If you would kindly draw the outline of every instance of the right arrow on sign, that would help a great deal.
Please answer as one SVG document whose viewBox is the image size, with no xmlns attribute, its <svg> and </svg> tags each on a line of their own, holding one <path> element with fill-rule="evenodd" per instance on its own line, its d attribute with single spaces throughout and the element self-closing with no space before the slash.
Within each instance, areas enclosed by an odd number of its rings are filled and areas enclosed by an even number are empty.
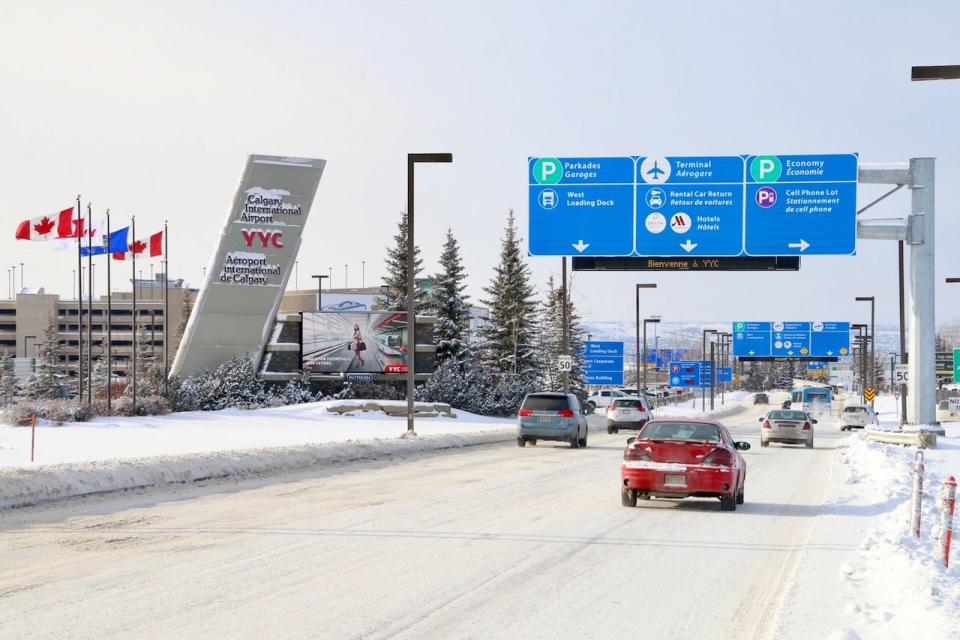
<svg viewBox="0 0 960 640">
<path fill-rule="evenodd" d="M 799 248 L 801 253 L 811 245 L 801 238 L 798 243 L 789 243 L 788 246 L 790 248 Z"/>
<path fill-rule="evenodd" d="M 688 238 L 687 241 L 680 245 L 685 251 L 690 252 L 698 246 L 698 245 L 694 243 Z"/>
<path fill-rule="evenodd" d="M 572 245 L 580 254 L 591 245 L 584 243 L 581 238 L 577 243 Z"/>
</svg>

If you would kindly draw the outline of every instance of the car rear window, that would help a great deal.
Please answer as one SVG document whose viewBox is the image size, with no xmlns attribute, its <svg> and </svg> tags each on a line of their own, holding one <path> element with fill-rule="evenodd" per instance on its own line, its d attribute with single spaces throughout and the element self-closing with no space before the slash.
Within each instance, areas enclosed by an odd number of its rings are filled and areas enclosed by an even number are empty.
<svg viewBox="0 0 960 640">
<path fill-rule="evenodd" d="M 616 408 L 638 408 L 642 407 L 641 401 L 632 399 L 619 399 L 614 401 L 613 406 Z"/>
<path fill-rule="evenodd" d="M 799 411 L 772 411 L 768 416 L 768 418 L 776 420 L 806 420 L 806 413 Z"/>
<path fill-rule="evenodd" d="M 767 394 L 759 393 L 760 394 L 756 394 L 756 398 L 759 399 L 767 400 L 768 398 Z"/>
<path fill-rule="evenodd" d="M 862 407 L 846 407 L 844 410 L 845 413 L 866 413 L 866 409 Z"/>
<path fill-rule="evenodd" d="M 568 401 L 565 396 L 547 395 L 528 395 L 524 402 L 522 408 L 537 411 L 556 411 L 569 409 Z"/>
<path fill-rule="evenodd" d="M 676 422 L 661 422 L 659 423 L 648 423 L 640 432 L 637 439 L 706 441 L 717 442 L 721 441 L 720 431 L 715 425 L 694 423 Z"/>
</svg>

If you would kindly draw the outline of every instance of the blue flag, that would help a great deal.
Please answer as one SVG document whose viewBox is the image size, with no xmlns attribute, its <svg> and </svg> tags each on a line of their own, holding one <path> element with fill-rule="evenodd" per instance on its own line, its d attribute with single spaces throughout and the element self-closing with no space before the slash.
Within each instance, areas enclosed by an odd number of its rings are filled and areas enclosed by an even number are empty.
<svg viewBox="0 0 960 640">
<path fill-rule="evenodd" d="M 128 237 L 129 227 L 125 227 L 110 233 L 108 246 L 94 246 L 88 250 L 87 247 L 81 247 L 81 256 L 94 255 L 102 255 L 108 253 L 124 253 L 128 251 Z"/>
</svg>

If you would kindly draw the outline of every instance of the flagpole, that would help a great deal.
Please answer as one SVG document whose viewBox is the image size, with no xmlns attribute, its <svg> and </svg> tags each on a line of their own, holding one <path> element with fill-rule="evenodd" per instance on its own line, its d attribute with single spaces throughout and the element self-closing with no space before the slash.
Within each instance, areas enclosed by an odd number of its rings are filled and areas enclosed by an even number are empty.
<svg viewBox="0 0 960 640">
<path fill-rule="evenodd" d="M 167 222 L 165 219 L 163 236 L 164 244 L 163 256 L 164 270 L 163 284 L 164 288 L 163 293 L 164 317 L 163 328 L 164 334 L 163 338 L 164 350 L 164 366 L 165 396 L 169 397 L 169 288 L 168 284 L 169 272 L 168 258 L 169 254 L 168 245 L 168 235 Z"/>
<path fill-rule="evenodd" d="M 93 284 L 92 245 L 93 226 L 92 211 L 92 204 L 88 202 L 87 213 L 87 217 L 89 229 L 87 230 L 88 248 L 88 290 L 89 302 L 87 306 L 88 311 L 87 326 L 87 341 L 88 345 L 87 354 L 87 399 L 88 405 L 92 403 L 93 398 L 92 385 L 92 353 L 93 349 L 92 332 Z"/>
<path fill-rule="evenodd" d="M 77 225 L 78 285 L 78 349 L 77 372 L 78 396 L 78 402 L 82 404 L 84 395 L 83 388 L 83 295 L 82 254 L 81 256 L 83 222 L 81 206 L 81 197 L 79 193 L 77 196 Z"/>
<path fill-rule="evenodd" d="M 110 221 L 110 210 L 106 209 L 106 234 L 104 238 L 104 244 L 107 266 L 107 305 L 106 324 L 107 332 L 106 336 L 107 378 L 107 395 L 106 399 L 107 407 L 107 415 L 111 416 L 112 392 L 112 312 L 111 289 L 111 273 L 110 236 L 111 232 Z"/>
<path fill-rule="evenodd" d="M 132 375 L 133 389 L 132 393 L 133 407 L 133 414 L 137 415 L 136 407 L 137 407 L 137 322 L 136 287 L 136 246 L 135 216 L 131 216 L 131 222 L 132 242 L 128 244 L 128 249 L 131 245 L 134 249 L 130 252 L 132 256 L 132 321 L 133 332 L 132 347 Z"/>
</svg>

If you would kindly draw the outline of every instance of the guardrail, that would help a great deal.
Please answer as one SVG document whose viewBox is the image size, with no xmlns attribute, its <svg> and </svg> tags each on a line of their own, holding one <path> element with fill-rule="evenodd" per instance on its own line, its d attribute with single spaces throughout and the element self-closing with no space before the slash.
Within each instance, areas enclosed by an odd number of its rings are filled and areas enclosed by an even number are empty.
<svg viewBox="0 0 960 640">
<path fill-rule="evenodd" d="M 913 446 L 919 448 L 936 448 L 937 444 L 937 439 L 935 433 L 923 431 L 909 432 L 896 432 L 868 430 L 866 433 L 868 439 L 878 442 L 908 446 Z"/>
</svg>

